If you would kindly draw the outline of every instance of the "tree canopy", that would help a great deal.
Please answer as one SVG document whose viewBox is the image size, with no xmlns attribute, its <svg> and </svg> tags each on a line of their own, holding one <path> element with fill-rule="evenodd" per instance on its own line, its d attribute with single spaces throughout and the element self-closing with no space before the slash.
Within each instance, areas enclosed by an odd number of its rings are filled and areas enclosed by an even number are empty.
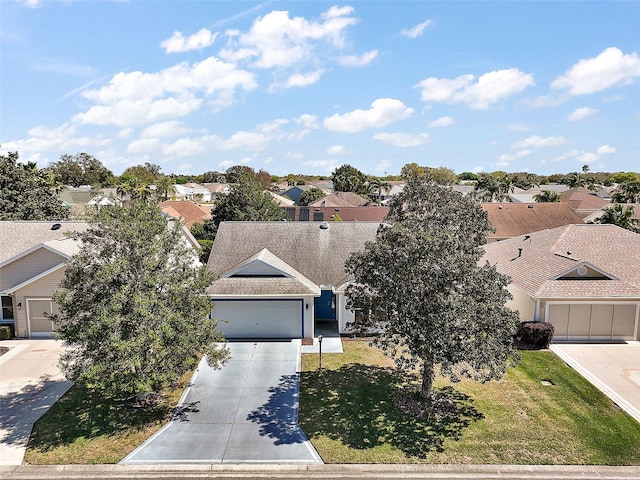
<svg viewBox="0 0 640 480">
<path fill-rule="evenodd" d="M 409 179 L 403 192 L 391 200 L 388 217 L 378 230 L 375 241 L 367 243 L 364 250 L 351 255 L 345 267 L 355 280 L 347 289 L 348 307 L 356 312 L 354 326 L 357 331 L 378 331 L 374 343 L 395 360 L 398 367 L 406 372 L 420 371 L 419 397 L 425 406 L 430 405 L 433 380 L 437 370 L 455 380 L 466 376 L 481 381 L 500 378 L 516 354 L 512 341 L 518 326 L 517 314 L 504 306 L 510 295 L 506 288 L 509 280 L 490 265 L 478 266 L 486 233 L 491 230 L 487 215 L 476 201 L 450 189 L 439 186 L 423 178 L 415 177 Z"/>
<path fill-rule="evenodd" d="M 616 204 L 605 208 L 604 207 L 603 214 L 594 221 L 594 223 L 603 224 L 612 224 L 631 231 L 633 232 L 640 233 L 640 221 L 635 218 L 634 211 L 634 207 L 630 205 Z"/>
<path fill-rule="evenodd" d="M 82 152 L 75 155 L 70 155 L 66 154 L 61 156 L 59 161 L 51 164 L 46 168 L 57 176 L 62 184 L 75 187 L 86 185 L 102 187 L 107 187 L 115 184 L 115 178 L 113 172 L 107 168 L 97 159 L 93 155 Z"/>
<path fill-rule="evenodd" d="M 326 196 L 323 190 L 317 187 L 314 187 L 309 190 L 303 192 L 300 196 L 298 204 L 302 206 L 306 206 L 313 202 L 322 198 Z"/>
<path fill-rule="evenodd" d="M 196 253 L 186 245 L 179 221 L 170 226 L 158 208 L 136 200 L 130 208 L 112 207 L 100 209 L 93 218 L 89 230 L 74 235 L 81 243 L 81 249 L 70 261 L 59 291 L 53 296 L 59 307 L 57 336 L 68 347 L 61 359 L 62 371 L 68 379 L 112 397 L 154 392 L 177 379 L 196 365 L 199 354 L 204 354 L 212 366 L 219 367 L 229 355 L 226 349 L 217 345 L 223 340 L 217 329 L 217 321 L 211 317 L 210 299 L 202 293 L 214 278 L 203 266 L 195 267 Z"/>
<path fill-rule="evenodd" d="M 362 187 L 366 182 L 366 175 L 355 167 L 345 164 L 335 169 L 332 174 L 333 189 L 337 192 L 351 192 L 356 193 L 360 192 Z"/>
<path fill-rule="evenodd" d="M 6 155 L 0 155 L 0 220 L 58 220 L 68 218 L 69 212 L 65 209 L 57 196 L 55 179 L 44 171 L 38 170 L 34 163 L 29 169 L 18 162 L 19 156 L 17 152 L 11 152 Z"/>
</svg>

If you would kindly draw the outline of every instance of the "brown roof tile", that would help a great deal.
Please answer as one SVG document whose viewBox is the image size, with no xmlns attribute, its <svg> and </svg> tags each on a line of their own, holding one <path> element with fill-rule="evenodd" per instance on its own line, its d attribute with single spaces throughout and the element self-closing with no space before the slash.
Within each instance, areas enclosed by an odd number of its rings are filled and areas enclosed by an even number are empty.
<svg viewBox="0 0 640 480">
<path fill-rule="evenodd" d="M 585 223 L 571 208 L 568 204 L 559 202 L 551 203 L 522 204 L 518 203 L 483 203 L 482 207 L 487 213 L 491 224 L 496 231 L 488 234 L 487 239 L 505 239 L 533 232 L 571 224 Z"/>
<path fill-rule="evenodd" d="M 182 218 L 188 229 L 196 223 L 201 223 L 205 220 L 211 217 L 210 210 L 200 206 L 191 201 L 173 201 L 169 200 L 160 203 L 158 206 L 162 211 L 174 218 Z M 178 216 L 174 213 L 177 212 Z"/>
</svg>

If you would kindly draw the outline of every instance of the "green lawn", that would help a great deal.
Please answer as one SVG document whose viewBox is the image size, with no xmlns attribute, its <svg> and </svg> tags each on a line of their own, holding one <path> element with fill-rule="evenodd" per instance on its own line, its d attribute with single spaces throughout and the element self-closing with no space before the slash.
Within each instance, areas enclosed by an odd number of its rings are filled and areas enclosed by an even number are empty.
<svg viewBox="0 0 640 480">
<path fill-rule="evenodd" d="M 300 421 L 301 426 L 326 463 L 417 463 L 546 464 L 587 464 L 640 465 L 640 424 L 618 408 L 606 397 L 549 351 L 522 351 L 522 363 L 516 368 L 511 369 L 501 381 L 483 384 L 467 381 L 453 385 L 462 413 L 453 419 L 428 422 L 410 418 L 396 410 L 390 399 L 395 385 L 399 382 L 387 358 L 364 342 L 344 341 L 345 354 L 323 354 L 323 370 L 318 372 L 318 356 L 313 354 L 303 355 Z M 452 388 L 450 384 L 439 378 L 437 385 L 441 388 Z M 541 380 L 551 381 L 554 385 L 542 385 Z"/>
<path fill-rule="evenodd" d="M 126 409 L 122 402 L 91 395 L 81 386 L 73 386 L 35 425 L 25 455 L 25 462 L 31 464 L 84 464 L 117 463 L 167 422 L 191 376 L 191 372 L 183 377 L 175 386 L 162 392 L 161 400 L 155 407 Z"/>
</svg>

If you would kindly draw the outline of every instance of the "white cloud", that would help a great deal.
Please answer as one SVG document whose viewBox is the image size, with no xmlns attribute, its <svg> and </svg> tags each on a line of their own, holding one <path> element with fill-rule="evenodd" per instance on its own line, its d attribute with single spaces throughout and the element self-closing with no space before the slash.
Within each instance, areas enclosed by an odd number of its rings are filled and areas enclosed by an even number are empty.
<svg viewBox="0 0 640 480">
<path fill-rule="evenodd" d="M 414 86 L 421 89 L 421 100 L 426 101 L 432 101 L 450 103 L 464 103 L 473 109 L 487 109 L 490 105 L 510 96 L 521 92 L 529 86 L 534 85 L 533 75 L 524 73 L 515 68 L 487 72 L 480 76 L 476 83 L 472 83 L 476 77 L 470 74 L 458 76 L 454 79 L 444 79 L 433 77 L 427 78 Z"/>
<path fill-rule="evenodd" d="M 342 165 L 341 163 L 336 160 L 310 160 L 302 162 L 303 165 L 313 168 L 320 168 L 324 171 L 329 173 L 333 171 L 337 168 Z"/>
<path fill-rule="evenodd" d="M 344 146 L 342 145 L 334 145 L 328 148 L 326 153 L 330 155 L 336 155 L 342 153 L 344 150 Z"/>
<path fill-rule="evenodd" d="M 616 148 L 608 145 L 601 145 L 597 150 L 597 155 L 601 156 L 603 155 L 616 153 Z"/>
<path fill-rule="evenodd" d="M 87 149 L 88 147 L 95 148 L 105 146 L 111 144 L 111 140 L 100 136 L 91 137 L 78 135 L 76 124 L 65 123 L 57 128 L 50 128 L 43 126 L 37 126 L 27 131 L 28 138 L 2 143 L 2 151 L 19 151 L 22 156 L 37 154 L 44 155 L 49 152 L 55 152 L 57 156 L 62 152 L 64 153 Z"/>
<path fill-rule="evenodd" d="M 389 159 L 384 159 L 380 161 L 374 166 L 374 171 L 380 173 L 385 173 L 388 171 L 389 167 L 393 164 Z"/>
<path fill-rule="evenodd" d="M 480 173 L 484 171 L 484 167 L 480 166 L 477 166 L 472 169 L 473 174 L 474 173 Z"/>
<path fill-rule="evenodd" d="M 184 52 L 192 50 L 201 50 L 213 44 L 218 34 L 214 34 L 206 28 L 203 28 L 196 33 L 185 38 L 181 32 L 175 31 L 171 37 L 161 42 L 161 47 L 164 49 L 166 53 L 175 53 Z"/>
<path fill-rule="evenodd" d="M 444 116 L 432 121 L 429 125 L 429 127 L 433 128 L 440 127 L 444 127 L 452 125 L 456 122 L 455 121 L 452 117 L 448 116 Z"/>
<path fill-rule="evenodd" d="M 117 138 L 124 140 L 125 140 L 131 137 L 134 132 L 134 128 L 124 128 L 117 133 Z"/>
<path fill-rule="evenodd" d="M 403 29 L 401 32 L 402 35 L 411 38 L 415 38 L 423 34 L 423 32 L 434 22 L 430 19 L 427 20 L 409 29 Z"/>
<path fill-rule="evenodd" d="M 604 90 L 619 83 L 626 84 L 631 83 L 633 79 L 640 76 L 640 60 L 636 52 L 625 54 L 617 48 L 611 47 L 604 50 L 596 57 L 587 59 L 582 59 L 550 84 L 552 89 L 568 89 L 569 95 L 582 95 Z"/>
<path fill-rule="evenodd" d="M 26 7 L 34 9 L 39 7 L 42 5 L 41 4 L 40 0 L 17 0 L 17 3 Z"/>
<path fill-rule="evenodd" d="M 148 137 L 163 138 L 181 135 L 189 132 L 189 129 L 185 128 L 180 121 L 168 121 L 156 123 L 147 127 L 140 133 L 140 137 Z"/>
<path fill-rule="evenodd" d="M 537 135 L 533 135 L 523 140 L 513 143 L 513 148 L 537 148 L 555 146 L 567 143 L 565 137 L 559 136 L 541 137 Z"/>
<path fill-rule="evenodd" d="M 318 118 L 316 115 L 308 114 L 303 114 L 293 119 L 295 123 L 311 129 L 317 129 L 321 127 L 318 123 Z"/>
<path fill-rule="evenodd" d="M 367 128 L 376 128 L 383 127 L 392 123 L 409 117 L 415 111 L 411 108 L 406 106 L 400 100 L 389 98 L 380 98 L 373 101 L 369 110 L 363 110 L 359 109 L 343 114 L 336 114 L 324 119 L 323 124 L 325 128 L 329 130 L 350 133 L 354 133 Z"/>
<path fill-rule="evenodd" d="M 165 145 L 163 146 L 162 150 L 165 155 L 172 157 L 188 157 L 205 151 L 206 147 L 206 139 L 202 138 L 200 139 L 186 138 L 182 138 L 171 144 Z"/>
<path fill-rule="evenodd" d="M 497 165 L 503 167 L 508 165 L 511 161 L 528 156 L 532 153 L 532 150 L 522 150 L 512 154 L 506 154 L 500 155 Z"/>
<path fill-rule="evenodd" d="M 241 89 L 247 91 L 257 88 L 257 83 L 252 73 L 239 69 L 235 65 L 221 61 L 213 56 L 200 62 L 191 64 L 184 62 L 154 73 L 145 73 L 138 71 L 126 73 L 121 72 L 113 76 L 108 84 L 98 89 L 84 91 L 82 95 L 87 99 L 97 103 L 86 111 L 75 115 L 74 121 L 85 124 L 132 126 L 180 117 L 188 114 L 201 107 L 205 98 L 216 108 L 226 107 L 234 103 L 236 90 Z"/>
<path fill-rule="evenodd" d="M 127 147 L 127 153 L 133 153 L 138 154 L 151 153 L 160 149 L 161 143 L 158 138 L 141 138 L 131 142 Z"/>
<path fill-rule="evenodd" d="M 324 42 L 338 49 L 343 48 L 345 43 L 344 36 L 346 28 L 357 23 L 357 19 L 351 16 L 353 8 L 348 6 L 343 8 L 333 7 L 322 14 L 322 21 L 310 21 L 302 17 L 289 18 L 289 11 L 273 11 L 255 20 L 248 33 L 228 32 L 229 40 L 229 47 L 221 51 L 220 55 L 227 60 L 236 61 L 250 61 L 255 68 L 291 67 L 309 61 L 315 57 L 316 42 Z"/>
<path fill-rule="evenodd" d="M 341 65 L 347 67 L 359 67 L 367 65 L 372 61 L 378 56 L 378 50 L 373 50 L 366 52 L 360 56 L 351 55 L 347 55 L 339 57 L 338 62 Z"/>
<path fill-rule="evenodd" d="M 279 88 L 305 87 L 317 83 L 320 79 L 321 76 L 325 70 L 319 69 L 305 74 L 301 73 L 295 73 L 290 76 L 283 84 L 279 84 L 275 83 L 270 86 L 270 91 L 273 91 Z"/>
<path fill-rule="evenodd" d="M 570 122 L 574 122 L 579 121 L 588 117 L 596 113 L 597 109 L 592 108 L 588 107 L 580 107 L 575 110 L 566 118 Z"/>
<path fill-rule="evenodd" d="M 412 135 L 400 132 L 394 133 L 381 132 L 374 135 L 372 139 L 387 143 L 397 147 L 402 147 L 402 148 L 418 146 L 427 142 L 430 136 L 426 133 L 421 133 L 417 135 Z"/>
</svg>

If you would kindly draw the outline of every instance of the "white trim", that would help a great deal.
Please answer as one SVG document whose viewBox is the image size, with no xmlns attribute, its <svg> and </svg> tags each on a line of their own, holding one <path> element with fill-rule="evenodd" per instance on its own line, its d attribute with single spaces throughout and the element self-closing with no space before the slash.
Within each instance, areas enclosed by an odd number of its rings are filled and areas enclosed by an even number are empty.
<svg viewBox="0 0 640 480">
<path fill-rule="evenodd" d="M 30 338 L 48 338 L 52 336 L 54 331 L 53 328 L 50 334 L 42 332 L 42 333 L 38 332 L 35 337 L 32 337 L 31 326 L 31 318 L 29 310 L 29 303 L 31 300 L 38 301 L 49 301 L 51 305 L 51 309 L 53 314 L 53 297 L 25 297 L 26 318 L 27 330 L 27 336 Z"/>
<path fill-rule="evenodd" d="M 558 280 L 563 279 L 563 277 L 573 272 L 575 272 L 581 267 L 586 267 L 590 269 L 595 271 L 611 280 L 620 280 L 616 277 L 586 261 L 584 261 L 575 265 L 559 274 L 554 277 L 550 278 L 550 280 Z M 601 279 L 597 278 L 588 278 L 580 277 L 579 279 L 590 280 L 588 279 L 599 280 Z"/>
<path fill-rule="evenodd" d="M 16 261 L 42 248 L 46 249 L 53 253 L 57 254 L 63 257 L 68 260 L 72 257 L 68 255 L 63 252 L 56 249 L 45 243 L 40 243 L 28 249 L 0 263 L 0 269 L 7 265 Z"/>
<path fill-rule="evenodd" d="M 67 266 L 63 263 L 60 264 L 45 271 L 17 285 L 6 290 L 5 293 L 12 294 L 18 290 L 53 273 L 62 268 Z"/>
<path fill-rule="evenodd" d="M 243 271 L 259 262 L 261 264 L 269 267 L 275 271 L 280 273 L 283 277 L 288 278 L 295 278 L 290 274 L 259 258 L 256 258 L 246 263 L 236 269 L 224 274 L 221 278 L 231 278 Z"/>
</svg>

